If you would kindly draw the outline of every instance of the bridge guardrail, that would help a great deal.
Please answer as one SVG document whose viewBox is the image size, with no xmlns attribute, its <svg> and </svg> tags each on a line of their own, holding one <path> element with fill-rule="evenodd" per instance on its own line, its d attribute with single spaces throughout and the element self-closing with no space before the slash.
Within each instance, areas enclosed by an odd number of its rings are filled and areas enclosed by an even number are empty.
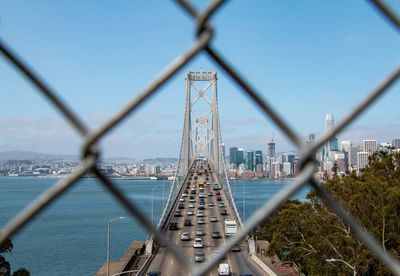
<svg viewBox="0 0 400 276">
<path fill-rule="evenodd" d="M 177 0 L 183 10 L 189 14 L 197 24 L 196 33 L 197 37 L 193 45 L 176 59 L 142 91 L 122 109 L 96 129 L 92 131 L 77 114 L 73 112 L 41 78 L 6 44 L 4 40 L 0 38 L 0 52 L 3 56 L 22 76 L 26 78 L 65 119 L 82 137 L 82 150 L 81 165 L 78 170 L 66 178 L 60 180 L 44 192 L 35 200 L 9 221 L 0 231 L 0 244 L 20 230 L 68 189 L 77 183 L 79 179 L 88 173 L 92 173 L 108 191 L 132 216 L 142 223 L 147 231 L 157 236 L 162 241 L 163 237 L 140 210 L 118 187 L 113 180 L 104 175 L 97 167 L 100 152 L 98 144 L 107 134 L 158 91 L 161 86 L 198 55 L 204 53 L 217 64 L 266 116 L 272 120 L 300 151 L 304 163 L 297 181 L 279 192 L 273 201 L 265 203 L 249 220 L 249 224 L 242 229 L 243 234 L 249 233 L 257 224 L 271 216 L 288 198 L 305 185 L 310 185 L 333 212 L 337 214 L 369 250 L 375 255 L 390 269 L 393 274 L 400 274 L 400 262 L 383 248 L 378 241 L 367 232 L 364 226 L 360 225 L 354 217 L 344 211 L 340 204 L 312 178 L 315 169 L 314 162 L 315 153 L 326 143 L 356 119 L 392 87 L 400 78 L 400 67 L 396 66 L 381 83 L 369 92 L 367 96 L 354 107 L 337 125 L 311 145 L 305 145 L 301 136 L 288 124 L 247 80 L 230 64 L 224 58 L 214 47 L 212 43 L 214 34 L 210 21 L 211 17 L 219 10 L 225 1 L 221 0 L 214 0 L 201 13 L 188 2 L 183 0 Z M 400 21 L 395 13 L 383 1 L 371 0 L 371 4 L 396 30 L 400 31 Z M 193 274 L 202 275 L 211 269 L 218 261 L 222 259 L 229 248 L 225 248 L 212 260 L 199 267 L 189 269 Z M 171 247 L 170 249 L 180 262 L 187 266 L 188 260 Z"/>
</svg>

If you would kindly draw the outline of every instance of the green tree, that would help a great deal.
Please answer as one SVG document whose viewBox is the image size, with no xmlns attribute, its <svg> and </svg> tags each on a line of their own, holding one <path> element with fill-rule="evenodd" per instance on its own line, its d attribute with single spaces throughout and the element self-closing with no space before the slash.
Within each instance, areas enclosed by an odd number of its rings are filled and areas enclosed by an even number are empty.
<svg viewBox="0 0 400 276">
<path fill-rule="evenodd" d="M 338 275 L 351 273 L 350 268 L 340 262 L 330 263 L 325 260 L 332 258 L 345 260 L 357 269 L 357 273 L 369 275 L 381 274 L 391 274 L 388 270 L 353 234 L 335 213 L 331 212 L 321 200 L 316 196 L 315 192 L 310 192 L 308 196 L 309 202 L 301 202 L 297 200 L 288 201 L 280 210 L 256 229 L 256 234 L 259 239 L 266 239 L 270 241 L 270 253 L 274 252 L 285 261 L 293 261 L 299 264 L 304 272 L 310 275 Z M 344 208 L 354 215 L 366 228 L 370 233 L 378 239 L 386 250 L 399 259 L 400 251 L 400 154 L 390 154 L 379 152 L 370 158 L 369 166 L 364 169 L 360 175 L 353 173 L 342 176 L 335 174 L 322 184 Z"/>
<path fill-rule="evenodd" d="M 0 244 L 0 276 L 10 276 L 11 271 L 11 267 L 9 262 L 5 259 L 4 254 L 11 254 L 13 248 L 13 244 L 11 240 L 12 239 L 8 239 L 2 244 Z M 28 276 L 30 275 L 29 271 L 24 268 L 20 268 L 11 275 L 16 276 Z"/>
</svg>

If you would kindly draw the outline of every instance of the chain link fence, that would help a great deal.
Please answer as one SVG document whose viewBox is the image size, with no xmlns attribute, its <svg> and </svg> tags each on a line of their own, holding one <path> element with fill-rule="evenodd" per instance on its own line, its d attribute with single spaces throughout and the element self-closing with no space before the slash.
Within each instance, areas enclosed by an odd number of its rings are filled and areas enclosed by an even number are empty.
<svg viewBox="0 0 400 276">
<path fill-rule="evenodd" d="M 191 16 L 196 23 L 196 41 L 190 48 L 179 56 L 166 68 L 142 91 L 122 109 L 114 115 L 95 131 L 90 131 L 80 118 L 70 110 L 51 88 L 18 56 L 7 43 L 0 38 L 0 52 L 10 64 L 36 88 L 37 92 L 43 94 L 54 108 L 59 111 L 69 123 L 83 138 L 82 157 L 80 169 L 65 179 L 59 181 L 37 198 L 1 229 L 0 238 L 0 244 L 21 229 L 31 220 L 68 189 L 72 187 L 85 173 L 92 173 L 108 191 L 132 216 L 142 223 L 143 227 L 159 242 L 163 244 L 171 250 L 181 264 L 193 275 L 202 275 L 209 271 L 219 262 L 235 243 L 241 240 L 260 223 L 269 217 L 289 198 L 305 185 L 310 185 L 316 192 L 328 205 L 352 230 L 361 241 L 396 275 L 400 275 L 400 265 L 398 261 L 381 247 L 377 240 L 367 233 L 364 227 L 358 223 L 356 219 L 345 211 L 313 178 L 316 167 L 315 154 L 329 139 L 341 131 L 364 112 L 400 78 L 400 66 L 396 68 L 331 130 L 320 138 L 312 145 L 305 145 L 300 135 L 286 123 L 286 121 L 275 112 L 273 107 L 261 95 L 212 45 L 214 34 L 210 19 L 221 7 L 226 2 L 222 0 L 215 0 L 203 11 L 196 10 L 191 4 L 184 0 L 177 0 L 177 5 Z M 292 184 L 281 191 L 274 199 L 267 202 L 247 221 L 245 226 L 240 233 L 230 240 L 226 246 L 210 261 L 200 266 L 192 266 L 190 260 L 179 251 L 176 247 L 166 240 L 160 230 L 154 228 L 152 224 L 140 210 L 137 205 L 126 196 L 111 179 L 107 178 L 96 166 L 99 156 L 98 142 L 152 96 L 172 77 L 194 58 L 202 52 L 207 54 L 209 58 L 219 66 L 254 104 L 283 131 L 286 135 L 299 149 L 303 162 L 301 172 L 298 177 Z M 400 31 L 400 19 L 389 7 L 379 0 L 370 0 L 371 5 L 386 18 L 388 22 L 396 31 Z"/>
</svg>

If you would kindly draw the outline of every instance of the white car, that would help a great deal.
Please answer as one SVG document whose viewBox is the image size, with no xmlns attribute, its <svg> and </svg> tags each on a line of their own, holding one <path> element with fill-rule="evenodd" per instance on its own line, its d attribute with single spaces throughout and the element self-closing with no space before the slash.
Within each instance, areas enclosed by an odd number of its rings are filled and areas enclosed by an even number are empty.
<svg viewBox="0 0 400 276">
<path fill-rule="evenodd" d="M 205 196 L 206 195 L 202 192 L 200 192 L 199 195 L 200 198 L 204 198 Z"/>
<path fill-rule="evenodd" d="M 193 203 L 189 203 L 188 207 L 190 208 L 194 208 L 195 207 Z"/>
<path fill-rule="evenodd" d="M 211 216 L 210 219 L 211 222 L 217 222 L 217 217 L 215 216 Z"/>
<path fill-rule="evenodd" d="M 230 271 L 229 264 L 225 263 L 220 263 L 218 267 L 218 275 L 230 275 Z"/>
<path fill-rule="evenodd" d="M 180 198 L 180 200 L 178 201 L 183 202 L 186 200 L 183 198 L 184 197 Z"/>
<path fill-rule="evenodd" d="M 193 210 L 188 210 L 187 213 L 188 216 L 193 216 L 194 215 Z"/>
<path fill-rule="evenodd" d="M 202 210 L 198 210 L 197 213 L 197 217 L 204 217 L 204 214 Z"/>
<path fill-rule="evenodd" d="M 193 199 L 189 199 L 189 203 L 190 202 L 192 203 L 196 201 Z"/>
<path fill-rule="evenodd" d="M 204 218 L 200 217 L 200 219 L 199 217 L 197 223 L 200 224 L 205 224 L 205 222 Z"/>
<path fill-rule="evenodd" d="M 196 248 L 202 248 L 203 246 L 203 242 L 201 238 L 195 238 L 195 239 L 193 243 L 193 247 Z"/>
<path fill-rule="evenodd" d="M 189 241 L 190 240 L 190 236 L 188 232 L 183 232 L 181 235 L 181 240 L 184 241 Z"/>
</svg>

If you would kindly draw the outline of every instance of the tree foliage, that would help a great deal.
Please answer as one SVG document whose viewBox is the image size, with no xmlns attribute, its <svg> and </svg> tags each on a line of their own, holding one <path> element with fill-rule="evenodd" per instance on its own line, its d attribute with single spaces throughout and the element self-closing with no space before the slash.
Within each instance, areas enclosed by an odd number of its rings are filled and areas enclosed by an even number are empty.
<svg viewBox="0 0 400 276">
<path fill-rule="evenodd" d="M 0 244 L 0 276 L 9 276 L 11 272 L 11 266 L 9 262 L 5 259 L 4 254 L 11 254 L 13 248 L 13 244 L 11 240 L 12 239 L 7 239 L 4 243 Z M 20 268 L 11 275 L 16 276 L 28 276 L 30 275 L 29 271 L 24 268 Z"/>
<path fill-rule="evenodd" d="M 293 261 L 299 264 L 304 272 L 309 275 L 343 275 L 352 273 L 351 268 L 340 262 L 329 262 L 325 261 L 332 258 L 344 260 L 356 268 L 357 272 L 364 275 L 381 275 L 390 274 L 389 270 L 366 248 L 336 214 L 330 211 L 312 190 L 308 195 L 309 202 L 302 202 L 295 200 L 289 201 L 275 214 L 256 229 L 256 235 L 258 239 L 266 239 L 270 241 L 270 253 L 274 252 L 285 261 Z M 398 258 L 400 257 L 400 154 L 390 154 L 379 152 L 371 157 L 369 164 L 359 175 L 353 173 L 342 176 L 336 174 L 331 178 L 326 180 L 322 185 L 343 207 L 359 220 L 374 237 L 379 241 L 386 251 Z"/>
</svg>

